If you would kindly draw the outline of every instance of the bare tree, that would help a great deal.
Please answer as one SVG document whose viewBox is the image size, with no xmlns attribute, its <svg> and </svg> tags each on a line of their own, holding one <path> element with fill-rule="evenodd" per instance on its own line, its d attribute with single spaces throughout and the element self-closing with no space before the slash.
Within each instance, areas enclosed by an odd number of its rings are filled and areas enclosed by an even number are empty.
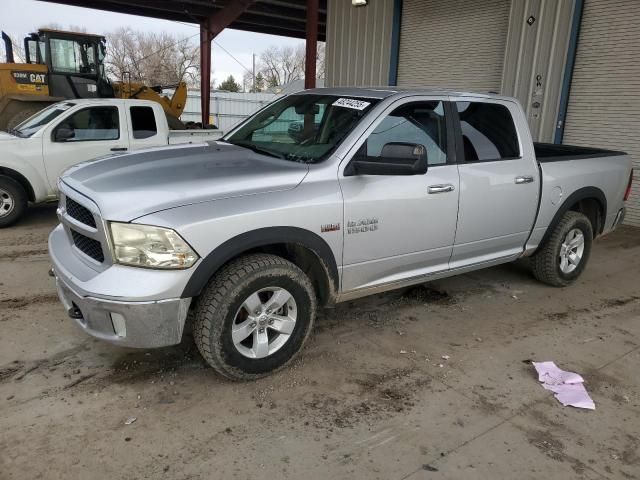
<svg viewBox="0 0 640 480">
<path fill-rule="evenodd" d="M 267 87 L 274 87 L 284 85 L 293 81 L 303 78 L 304 72 L 304 62 L 305 54 L 304 45 L 297 47 L 284 46 L 282 47 L 272 46 L 268 48 L 260 54 L 260 66 L 259 70 L 262 74 L 265 80 Z"/>
<path fill-rule="evenodd" d="M 197 85 L 199 81 L 199 53 L 198 46 L 193 44 L 188 38 L 174 36 L 166 32 L 158 33 L 137 32 L 128 27 L 123 27 L 107 35 L 107 55 L 105 63 L 109 77 L 119 81 L 128 80 L 143 82 L 149 85 L 162 85 L 166 86 L 185 81 L 191 86 Z"/>
<path fill-rule="evenodd" d="M 260 61 L 258 71 L 261 73 L 267 87 L 274 87 L 284 85 L 293 81 L 303 79 L 305 71 L 305 48 L 303 44 L 295 48 L 287 46 L 283 47 L 272 46 L 268 48 L 260 54 Z M 319 41 L 317 51 L 316 74 L 317 78 L 324 78 L 325 74 L 325 44 Z"/>
<path fill-rule="evenodd" d="M 317 47 L 316 73 L 316 77 L 320 79 L 325 79 L 325 48 L 326 44 L 323 42 L 318 42 Z"/>
</svg>

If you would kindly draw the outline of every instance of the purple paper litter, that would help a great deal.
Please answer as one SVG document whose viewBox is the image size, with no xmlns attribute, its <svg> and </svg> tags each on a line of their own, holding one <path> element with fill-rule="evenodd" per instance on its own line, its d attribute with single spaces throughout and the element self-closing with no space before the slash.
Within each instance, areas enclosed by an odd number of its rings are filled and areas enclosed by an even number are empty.
<svg viewBox="0 0 640 480">
<path fill-rule="evenodd" d="M 556 399 L 565 406 L 572 406 L 577 408 L 581 408 L 595 410 L 595 405 L 593 401 L 590 397 L 583 384 L 584 380 L 579 374 L 571 372 L 564 371 L 557 367 L 554 362 L 548 361 L 544 362 L 532 362 L 538 373 L 538 378 L 544 388 L 553 392 Z"/>
</svg>

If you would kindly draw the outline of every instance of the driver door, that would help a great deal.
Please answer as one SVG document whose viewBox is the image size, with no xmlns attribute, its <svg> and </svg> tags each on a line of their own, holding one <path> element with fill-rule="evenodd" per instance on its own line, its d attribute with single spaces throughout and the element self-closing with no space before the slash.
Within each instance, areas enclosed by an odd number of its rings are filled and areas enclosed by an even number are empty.
<svg viewBox="0 0 640 480">
<path fill-rule="evenodd" d="M 447 269 L 453 246 L 457 221 L 459 178 L 454 156 L 453 139 L 447 113 L 449 108 L 446 97 L 413 98 L 394 103 L 370 127 L 343 162 L 344 170 L 339 177 L 344 199 L 344 243 L 342 289 L 344 293 L 360 289 L 369 289 L 410 279 L 418 279 Z M 411 144 L 419 151 L 422 146 L 426 151 L 428 168 L 426 173 L 403 175 L 349 175 L 350 163 L 364 155 L 368 160 L 387 162 L 408 162 L 395 154 Z M 396 150 L 398 144 L 405 146 Z"/>
<path fill-rule="evenodd" d="M 90 106 L 75 111 L 60 120 L 49 132 L 45 132 L 43 140 L 44 144 L 43 153 L 45 168 L 50 185 L 55 191 L 58 177 L 68 168 L 78 163 L 100 157 L 125 151 L 129 148 L 129 143 L 122 125 L 126 125 L 126 120 L 117 106 Z"/>
</svg>

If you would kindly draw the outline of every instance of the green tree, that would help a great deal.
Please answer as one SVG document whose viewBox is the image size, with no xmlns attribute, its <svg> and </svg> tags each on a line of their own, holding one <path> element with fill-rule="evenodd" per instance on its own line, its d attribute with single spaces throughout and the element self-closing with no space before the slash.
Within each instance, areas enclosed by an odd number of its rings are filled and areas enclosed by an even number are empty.
<svg viewBox="0 0 640 480">
<path fill-rule="evenodd" d="M 239 92 L 241 88 L 241 87 L 235 80 L 233 76 L 234 75 L 229 75 L 226 80 L 225 80 L 219 85 L 219 89 L 222 90 L 232 92 Z"/>
</svg>

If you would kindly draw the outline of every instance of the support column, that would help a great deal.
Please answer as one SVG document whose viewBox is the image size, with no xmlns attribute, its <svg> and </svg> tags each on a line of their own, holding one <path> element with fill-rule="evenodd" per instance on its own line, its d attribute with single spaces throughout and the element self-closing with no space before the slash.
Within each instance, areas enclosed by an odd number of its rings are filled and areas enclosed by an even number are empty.
<svg viewBox="0 0 640 480">
<path fill-rule="evenodd" d="M 201 104 L 201 119 L 203 128 L 209 124 L 210 104 L 210 88 L 211 84 L 210 80 L 211 70 L 211 43 L 212 39 L 207 25 L 204 24 L 200 26 L 200 70 L 201 78 L 200 82 Z"/>
<path fill-rule="evenodd" d="M 316 88 L 316 73 L 317 51 L 318 30 L 319 12 L 319 0 L 307 0 L 306 19 L 306 44 L 305 67 L 305 89 Z"/>
<path fill-rule="evenodd" d="M 226 6 L 204 20 L 200 26 L 200 31 L 201 93 L 201 109 L 203 126 L 208 124 L 210 109 L 210 88 L 211 84 L 210 80 L 211 70 L 211 43 L 213 39 L 233 22 L 255 2 L 255 0 L 234 0 L 229 2 L 228 1 Z"/>
</svg>

